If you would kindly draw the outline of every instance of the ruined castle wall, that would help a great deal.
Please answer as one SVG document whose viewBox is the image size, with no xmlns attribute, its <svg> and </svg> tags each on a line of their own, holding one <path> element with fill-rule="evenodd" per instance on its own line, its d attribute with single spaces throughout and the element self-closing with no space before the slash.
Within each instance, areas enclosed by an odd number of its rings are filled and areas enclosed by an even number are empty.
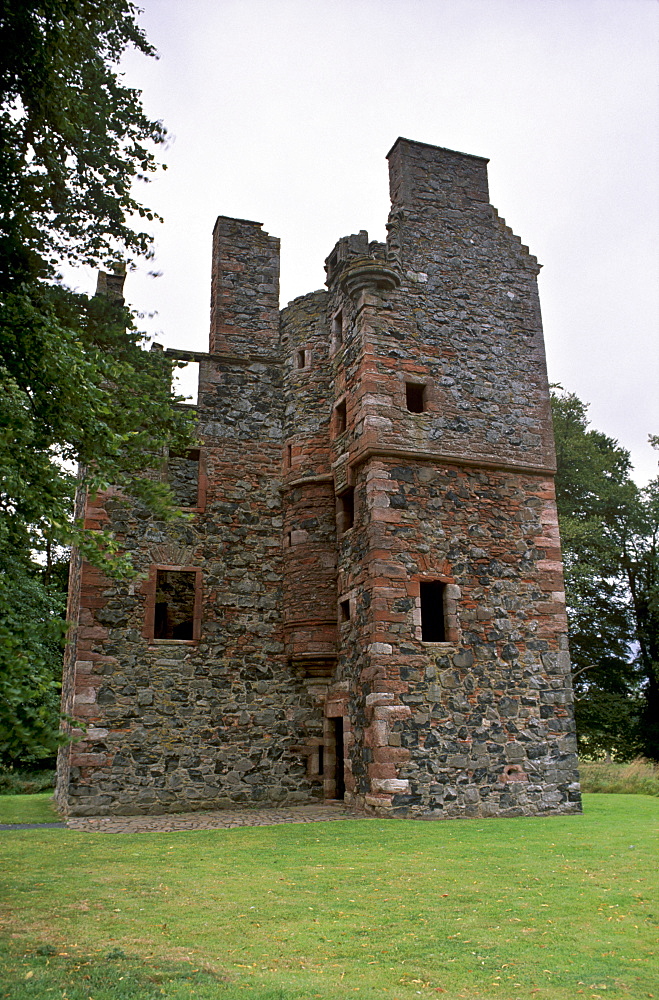
<svg viewBox="0 0 659 1000">
<path fill-rule="evenodd" d="M 396 778 L 408 786 L 387 783 L 392 776 L 371 767 L 371 792 L 393 793 L 392 805 L 423 813 L 482 815 L 528 813 L 577 809 L 576 763 L 562 577 L 555 561 L 547 557 L 558 541 L 552 482 L 540 477 L 411 462 L 400 464 L 383 461 L 372 464 L 367 475 L 366 503 L 370 510 L 370 554 L 366 584 L 378 629 L 371 637 L 369 670 L 361 673 L 370 693 L 386 690 L 395 696 L 379 705 L 376 697 L 364 736 L 376 764 L 398 763 Z M 419 583 L 428 578 L 446 580 L 446 642 L 421 641 Z"/>
<path fill-rule="evenodd" d="M 419 429 L 419 442 L 429 449 L 455 455 L 552 469 L 555 463 L 541 320 L 536 281 L 539 268 L 536 260 L 504 224 L 488 201 L 486 160 L 399 139 L 389 155 L 392 203 L 389 227 L 389 252 L 399 262 L 407 301 L 402 314 L 391 322 L 391 332 L 406 330 L 405 342 L 392 345 L 401 361 L 417 366 L 420 375 L 433 381 L 431 406 Z"/>
<path fill-rule="evenodd" d="M 284 627 L 287 654 L 298 669 L 305 670 L 304 661 L 308 661 L 309 668 L 325 674 L 333 672 L 337 638 L 336 551 L 336 507 L 330 463 L 328 432 L 332 405 L 330 372 L 327 364 L 329 347 L 326 292 L 320 291 L 295 300 L 282 312 L 281 329 L 285 400 L 283 466 Z M 322 726 L 322 709 L 317 720 Z"/>
<path fill-rule="evenodd" d="M 211 286 L 211 314 L 209 350 L 211 354 L 227 353 L 246 357 L 254 355 L 267 355 L 277 349 L 279 330 L 279 240 L 263 231 L 260 223 L 219 216 L 213 234 Z"/>
<path fill-rule="evenodd" d="M 229 225 L 217 224 L 213 279 L 215 292 L 230 284 L 234 312 L 215 313 L 215 330 L 232 353 L 217 353 L 200 357 L 198 421 L 206 488 L 189 521 L 170 525 L 154 522 L 116 496 L 103 497 L 87 516 L 114 530 L 122 546 L 131 553 L 142 579 L 128 584 L 101 579 L 89 566 L 83 569 L 73 712 L 89 726 L 86 737 L 69 751 L 70 778 L 63 796 L 66 811 L 76 815 L 168 812 L 246 804 L 305 801 L 322 791 L 317 777 L 308 773 L 310 737 L 322 735 L 322 710 L 304 678 L 290 670 L 283 642 L 282 467 L 283 382 L 278 347 L 279 325 L 270 308 L 277 289 L 249 296 L 249 284 L 273 246 L 255 224 L 240 224 L 238 246 L 227 249 Z M 157 569 L 193 575 L 196 585 L 195 631 L 192 639 L 156 638 L 154 632 Z M 225 242 L 217 252 L 218 231 Z M 238 353 L 244 341 L 250 353 Z"/>
<path fill-rule="evenodd" d="M 577 810 L 579 805 L 563 586 L 552 477 L 553 449 L 542 336 L 535 284 L 537 263 L 503 225 L 488 204 L 485 161 L 399 140 L 390 157 L 393 202 L 385 260 L 397 262 L 402 280 L 398 289 L 351 288 L 345 276 L 353 256 L 383 256 L 378 248 L 341 241 L 330 258 L 330 313 L 342 312 L 344 323 L 343 347 L 333 356 L 335 400 L 346 399 L 347 428 L 332 435 L 333 467 L 347 466 L 347 477 L 354 485 L 354 528 L 339 540 L 339 597 L 354 597 L 354 617 L 340 627 L 339 676 L 348 683 L 347 709 L 354 738 L 349 765 L 353 800 L 368 807 L 437 816 L 533 813 Z M 421 639 L 420 584 L 432 580 L 444 584 L 445 641 L 429 642 Z M 422 406 L 410 409 L 406 382 L 422 389 Z"/>
<path fill-rule="evenodd" d="M 371 243 L 364 231 L 340 240 L 327 260 L 328 288 L 297 299 L 278 315 L 278 242 L 256 223 L 219 217 L 213 239 L 210 353 L 198 358 L 200 455 L 177 456 L 169 472 L 192 518 L 167 527 L 109 493 L 88 505 L 89 524 L 112 527 L 143 575 L 137 583 L 112 583 L 81 567 L 79 613 L 66 681 L 76 715 L 90 725 L 85 739 L 69 751 L 70 781 L 59 793 L 73 813 L 156 812 L 340 796 L 360 808 L 412 816 L 508 815 L 579 811 L 579 798 L 561 559 L 553 485 L 554 454 L 536 278 L 539 265 L 488 204 L 486 160 L 400 139 L 389 154 L 392 201 L 387 244 Z M 173 638 L 185 608 L 164 639 L 156 623 L 169 591 L 193 586 L 194 618 L 189 637 Z M 441 594 L 439 638 L 424 634 L 422 593 Z M 195 469 L 204 488 L 193 498 Z"/>
</svg>

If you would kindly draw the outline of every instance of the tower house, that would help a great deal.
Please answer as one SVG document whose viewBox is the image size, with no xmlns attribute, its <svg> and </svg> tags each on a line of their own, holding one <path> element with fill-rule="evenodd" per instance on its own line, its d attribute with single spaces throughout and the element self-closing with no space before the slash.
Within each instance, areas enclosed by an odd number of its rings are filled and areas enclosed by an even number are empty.
<svg viewBox="0 0 659 1000">
<path fill-rule="evenodd" d="M 553 481 L 555 461 L 537 284 L 538 263 L 489 204 L 485 159 L 398 138 L 389 155 L 391 206 L 386 244 L 374 242 L 363 232 L 340 239 L 326 260 L 327 286 L 278 309 L 278 242 L 253 222 L 220 217 L 214 235 L 209 354 L 171 353 L 199 363 L 199 452 L 170 457 L 168 475 L 193 519 L 182 527 L 163 526 L 120 512 L 112 497 L 96 498 L 88 513 L 112 527 L 134 554 L 144 582 L 122 587 L 81 570 L 80 597 L 72 596 L 73 643 L 65 672 L 66 710 L 89 723 L 86 739 L 61 752 L 58 797 L 63 808 L 74 814 L 152 812 L 335 799 L 381 814 L 435 817 L 573 812 L 580 808 L 563 584 Z"/>
</svg>

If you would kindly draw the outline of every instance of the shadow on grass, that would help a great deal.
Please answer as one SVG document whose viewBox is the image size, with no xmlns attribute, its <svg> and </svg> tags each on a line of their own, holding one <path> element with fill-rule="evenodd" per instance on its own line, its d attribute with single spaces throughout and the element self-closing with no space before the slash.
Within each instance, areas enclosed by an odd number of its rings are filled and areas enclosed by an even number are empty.
<svg viewBox="0 0 659 1000">
<path fill-rule="evenodd" d="M 99 954 L 83 956 L 57 952 L 51 945 L 43 945 L 27 950 L 0 940 L 0 1000 L 44 1000 L 50 996 L 76 1000 L 160 1000 L 164 996 L 176 1000 L 237 1000 L 247 995 L 254 1000 L 301 1000 L 303 994 L 297 991 L 256 987 L 246 982 L 238 983 L 235 979 L 188 963 L 154 963 L 126 953 L 116 947 Z"/>
</svg>

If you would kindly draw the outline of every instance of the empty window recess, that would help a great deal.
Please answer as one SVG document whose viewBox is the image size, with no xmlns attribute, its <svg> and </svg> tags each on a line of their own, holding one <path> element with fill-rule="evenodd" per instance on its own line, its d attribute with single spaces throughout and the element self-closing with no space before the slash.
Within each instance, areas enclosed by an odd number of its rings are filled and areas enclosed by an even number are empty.
<svg viewBox="0 0 659 1000">
<path fill-rule="evenodd" d="M 154 639 L 192 640 L 194 635 L 195 584 L 196 573 L 188 571 L 158 570 L 156 584 L 154 627 Z"/>
<path fill-rule="evenodd" d="M 342 345 L 344 341 L 343 322 L 343 312 L 339 312 L 332 318 L 331 327 L 332 338 L 335 349 L 336 349 Z"/>
<path fill-rule="evenodd" d="M 347 427 L 347 414 L 346 401 L 344 399 L 335 406 L 335 430 L 337 435 L 344 433 Z"/>
<path fill-rule="evenodd" d="M 406 406 L 408 411 L 414 413 L 423 413 L 426 409 L 426 386 L 423 384 L 409 382 L 405 384 L 406 396 Z"/>
<path fill-rule="evenodd" d="M 200 455 L 199 450 L 191 450 L 182 453 L 170 452 L 167 461 L 167 480 L 174 496 L 175 502 L 181 507 L 198 507 Z"/>
<path fill-rule="evenodd" d="M 296 352 L 296 366 L 298 369 L 302 369 L 306 367 L 306 353 L 304 349 L 301 349 Z"/>
<path fill-rule="evenodd" d="M 354 526 L 354 490 L 350 489 L 338 498 L 339 514 L 339 533 L 343 534 Z"/>
<path fill-rule="evenodd" d="M 422 641 L 431 642 L 446 642 L 445 607 L 445 584 L 439 581 L 420 582 L 421 622 L 421 635 Z"/>
<path fill-rule="evenodd" d="M 345 600 L 340 602 L 339 606 L 340 614 L 340 622 L 346 622 L 350 621 L 351 617 L 350 608 L 350 600 Z"/>
</svg>

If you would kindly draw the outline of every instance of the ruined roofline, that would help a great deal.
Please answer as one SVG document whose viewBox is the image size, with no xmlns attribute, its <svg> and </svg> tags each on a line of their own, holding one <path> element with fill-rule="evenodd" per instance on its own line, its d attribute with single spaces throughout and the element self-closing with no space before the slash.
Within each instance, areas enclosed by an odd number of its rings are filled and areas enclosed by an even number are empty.
<svg viewBox="0 0 659 1000">
<path fill-rule="evenodd" d="M 491 161 L 488 158 L 451 149 L 447 147 L 440 147 L 436 145 L 408 139 L 404 137 L 399 136 L 387 154 L 385 158 L 388 159 L 394 151 L 399 143 L 406 143 L 411 146 L 425 148 L 448 153 L 457 156 L 467 159 L 475 160 L 487 164 Z"/>
</svg>

